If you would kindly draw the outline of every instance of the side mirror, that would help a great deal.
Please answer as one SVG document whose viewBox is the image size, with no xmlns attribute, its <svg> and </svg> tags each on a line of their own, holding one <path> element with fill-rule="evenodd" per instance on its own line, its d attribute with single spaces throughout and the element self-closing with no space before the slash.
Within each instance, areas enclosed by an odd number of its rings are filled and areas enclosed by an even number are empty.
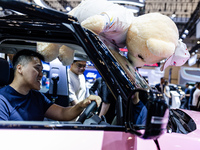
<svg viewBox="0 0 200 150">
<path fill-rule="evenodd" d="M 163 97 L 162 94 L 152 90 L 146 91 L 142 89 L 137 89 L 132 92 L 132 93 L 128 100 L 127 106 L 126 121 L 127 130 L 137 135 L 142 138 L 147 139 L 154 139 L 154 140 L 161 136 L 166 130 L 167 125 L 169 117 L 169 111 L 168 106 Z M 145 129 L 143 130 L 140 129 Z"/>
</svg>

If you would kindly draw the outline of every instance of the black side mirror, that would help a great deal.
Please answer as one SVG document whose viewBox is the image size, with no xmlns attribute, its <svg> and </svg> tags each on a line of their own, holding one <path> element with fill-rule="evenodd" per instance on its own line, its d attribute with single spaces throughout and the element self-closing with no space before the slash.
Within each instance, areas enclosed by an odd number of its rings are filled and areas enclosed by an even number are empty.
<svg viewBox="0 0 200 150">
<path fill-rule="evenodd" d="M 156 91 L 146 91 L 142 89 L 137 89 L 132 92 L 132 93 L 128 100 L 127 107 L 128 111 L 126 115 L 126 122 L 127 130 L 137 135 L 142 138 L 147 139 L 154 139 L 154 140 L 161 136 L 166 130 L 167 125 L 169 117 L 169 111 L 168 106 L 164 99 L 163 98 L 162 94 L 161 94 Z M 143 105 L 139 105 L 139 101 L 136 105 L 136 101 L 135 97 L 136 98 L 139 98 L 140 104 L 141 102 L 144 106 L 145 107 L 140 107 Z M 145 131 L 141 132 L 137 129 L 145 129 Z M 138 94 L 140 95 L 137 97 L 137 93 Z M 141 108 L 141 112 L 140 110 L 139 108 Z M 145 123 L 144 121 L 145 118 Z"/>
</svg>

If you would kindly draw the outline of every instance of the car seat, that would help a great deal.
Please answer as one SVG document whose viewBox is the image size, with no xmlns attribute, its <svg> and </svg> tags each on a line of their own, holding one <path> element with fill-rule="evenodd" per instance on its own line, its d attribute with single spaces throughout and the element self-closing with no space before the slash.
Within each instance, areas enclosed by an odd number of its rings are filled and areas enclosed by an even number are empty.
<svg viewBox="0 0 200 150">
<path fill-rule="evenodd" d="M 50 100 L 57 104 L 65 107 L 69 106 L 69 102 L 68 83 L 67 70 L 66 66 L 63 66 L 61 62 L 57 59 L 56 59 L 52 61 L 51 60 L 50 65 L 49 80 L 50 84 L 49 87 L 49 91 L 46 93 L 44 93 Z"/>
<path fill-rule="evenodd" d="M 0 66 L 2 70 L 1 69 L 0 78 L 0 88 L 4 86 L 9 84 L 10 80 L 10 69 L 8 61 L 2 58 L 0 58 Z"/>
</svg>

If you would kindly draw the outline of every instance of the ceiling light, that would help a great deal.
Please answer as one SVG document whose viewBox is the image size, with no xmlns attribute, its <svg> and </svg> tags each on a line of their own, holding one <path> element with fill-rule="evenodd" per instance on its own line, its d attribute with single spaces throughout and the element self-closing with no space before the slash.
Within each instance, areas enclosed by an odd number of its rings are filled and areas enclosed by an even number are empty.
<svg viewBox="0 0 200 150">
<path fill-rule="evenodd" d="M 176 14 L 172 14 L 171 19 L 172 17 L 172 19 L 176 17 Z"/>
<path fill-rule="evenodd" d="M 65 8 L 68 12 L 71 11 L 72 8 L 69 6 L 68 6 Z"/>
<path fill-rule="evenodd" d="M 184 34 L 181 36 L 184 40 L 186 38 L 186 34 Z"/>
<path fill-rule="evenodd" d="M 188 35 L 189 31 L 186 29 L 184 32 L 184 34 Z"/>
</svg>

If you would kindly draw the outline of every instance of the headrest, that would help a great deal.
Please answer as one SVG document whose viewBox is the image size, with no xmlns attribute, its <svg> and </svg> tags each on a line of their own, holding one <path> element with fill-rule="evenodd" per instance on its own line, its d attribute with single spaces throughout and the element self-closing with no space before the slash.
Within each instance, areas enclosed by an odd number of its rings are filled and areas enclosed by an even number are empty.
<svg viewBox="0 0 200 150">
<path fill-rule="evenodd" d="M 9 84 L 10 70 L 8 61 L 2 58 L 0 58 L 0 66 L 1 70 L 0 77 L 0 85 L 1 87 L 6 85 Z"/>
</svg>

